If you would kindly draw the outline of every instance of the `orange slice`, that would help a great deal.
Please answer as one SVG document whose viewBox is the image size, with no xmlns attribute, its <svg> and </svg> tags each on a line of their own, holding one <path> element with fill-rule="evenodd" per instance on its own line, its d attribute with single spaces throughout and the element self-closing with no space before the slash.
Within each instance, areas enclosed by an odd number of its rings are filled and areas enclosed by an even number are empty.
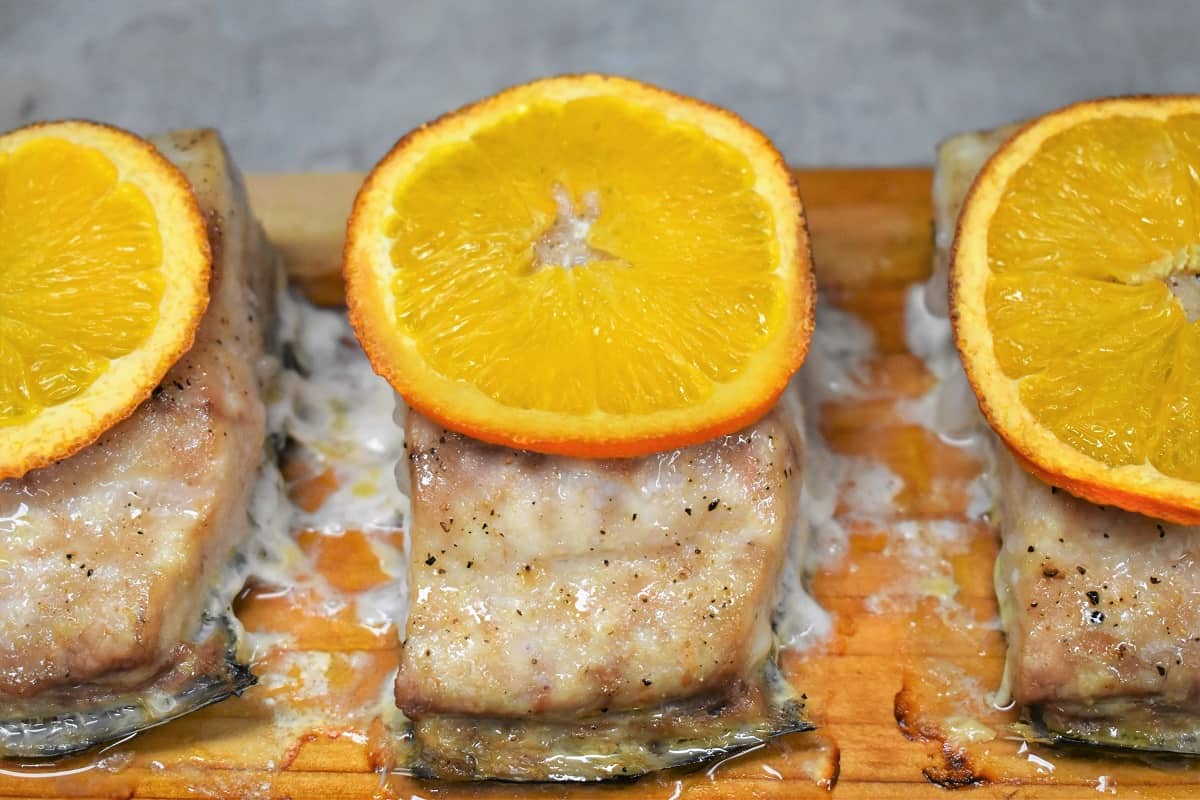
<svg viewBox="0 0 1200 800">
<path fill-rule="evenodd" d="M 69 121 L 29 126 L 0 136 L 0 478 L 20 477 L 30 470 L 64 458 L 93 442 L 146 399 L 170 367 L 189 348 L 208 299 L 210 256 L 204 221 L 185 177 L 147 142 L 131 134 L 96 123 Z"/>
<path fill-rule="evenodd" d="M 1143 97 L 1089 102 L 1068 107 L 1030 123 L 995 154 L 977 178 L 959 220 L 952 265 L 951 298 L 957 345 L 982 409 L 993 428 L 1034 474 L 1083 498 L 1183 523 L 1200 524 L 1200 235 L 1200 97 Z"/>
<path fill-rule="evenodd" d="M 769 410 L 806 354 L 813 323 L 813 277 L 803 211 L 791 174 L 767 138 L 731 113 L 632 80 L 586 74 L 549 79 L 514 88 L 440 119 L 405 136 L 368 176 L 355 202 L 345 246 L 345 276 L 351 321 L 374 366 L 414 408 L 455 430 L 486 441 L 536 451 L 586 457 L 633 456 L 693 443 L 740 429 Z"/>
</svg>

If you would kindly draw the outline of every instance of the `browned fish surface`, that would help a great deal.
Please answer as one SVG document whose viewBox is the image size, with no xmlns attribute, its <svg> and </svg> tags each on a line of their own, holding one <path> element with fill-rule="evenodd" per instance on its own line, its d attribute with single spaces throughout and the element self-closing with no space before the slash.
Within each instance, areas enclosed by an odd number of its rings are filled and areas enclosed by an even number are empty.
<svg viewBox="0 0 1200 800">
<path fill-rule="evenodd" d="M 800 493 L 799 440 L 777 411 L 746 431 L 687 449 L 633 460 L 586 461 L 505 450 L 453 434 L 410 412 L 407 427 L 412 489 L 410 609 L 396 690 L 397 705 L 415 721 L 425 761 L 465 777 L 590 778 L 647 771 L 644 758 L 631 770 L 600 774 L 581 761 L 573 765 L 565 752 L 552 768 L 556 745 L 571 752 L 598 744 L 599 731 L 619 725 L 637 748 L 648 740 L 716 740 L 715 730 L 697 731 L 698 706 L 710 706 L 709 717 L 723 731 L 747 725 L 738 715 L 749 708 L 763 719 L 770 704 L 762 677 L 772 649 L 771 616 Z M 481 758 L 447 767 L 467 740 Z M 798 722 L 780 715 L 753 742 Z M 660 709 L 657 734 L 645 722 Z M 605 756 L 613 756 L 619 742 L 610 738 Z"/>
<path fill-rule="evenodd" d="M 207 221 L 214 254 L 210 304 L 192 346 L 145 404 L 91 447 L 62 462 L 0 485 L 0 685 L 0 754 L 48 754 L 75 749 L 185 711 L 245 686 L 250 680 L 244 669 L 227 664 L 228 631 L 213 619 L 196 641 L 213 586 L 251 530 L 249 508 L 267 433 L 262 391 L 271 369 L 263 355 L 271 350 L 277 269 L 257 224 L 248 210 L 240 181 L 215 131 L 174 133 L 155 142 L 189 176 Z M 87 718 L 62 730 L 62 716 L 77 713 Z M 32 720 L 52 729 L 31 734 Z"/>
</svg>

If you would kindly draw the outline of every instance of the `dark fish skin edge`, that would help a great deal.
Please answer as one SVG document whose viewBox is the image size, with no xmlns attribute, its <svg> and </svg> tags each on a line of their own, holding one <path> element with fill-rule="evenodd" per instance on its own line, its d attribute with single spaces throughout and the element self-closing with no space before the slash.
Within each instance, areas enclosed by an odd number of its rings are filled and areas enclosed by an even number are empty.
<svg viewBox="0 0 1200 800">
<path fill-rule="evenodd" d="M 681 731 L 677 738 L 663 738 L 639 729 L 638 716 L 656 717 L 663 709 L 649 708 L 623 715 L 627 730 L 610 731 L 584 746 L 591 752 L 608 757 L 603 764 L 573 770 L 554 763 L 555 757 L 574 752 L 580 743 L 572 738 L 571 725 L 555 730 L 535 720 L 498 720 L 463 718 L 463 723 L 484 731 L 497 725 L 511 728 L 512 734 L 535 740 L 524 745 L 512 738 L 505 739 L 502 749 L 512 748 L 511 758 L 479 764 L 472 752 L 484 741 L 460 740 L 449 757 L 443 744 L 442 755 L 424 752 L 419 733 L 414 740 L 416 751 L 408 761 L 405 772 L 423 780 L 452 781 L 485 781 L 505 783 L 609 783 L 629 781 L 658 771 L 694 768 L 714 760 L 751 749 L 779 736 L 815 730 L 816 726 L 806 718 L 806 697 L 798 694 L 780 672 L 773 653 L 757 677 L 766 705 L 721 721 L 722 716 L 728 713 L 721 703 L 699 702 L 681 716 L 696 719 L 697 737 L 689 738 Z M 611 745 L 613 735 L 618 736 L 625 752 Z"/>
<path fill-rule="evenodd" d="M 1089 736 L 1086 732 L 1057 730 L 1049 726 L 1043 718 L 1040 707 L 1032 706 L 1022 710 L 1022 723 L 1016 726 L 1017 732 L 1027 741 L 1097 754 L 1105 751 L 1115 754 L 1125 753 L 1131 756 L 1161 757 L 1169 759 L 1190 759 L 1200 755 L 1200 723 L 1192 730 L 1171 732 L 1152 738 L 1145 734 L 1132 731 L 1124 734 L 1118 730 L 1112 737 Z M 1118 725 L 1109 726 L 1115 729 Z"/>
<path fill-rule="evenodd" d="M 51 716 L 0 722 L 0 757 L 26 759 L 54 759 L 82 752 L 98 745 L 112 742 L 168 722 L 233 696 L 239 696 L 258 681 L 249 667 L 236 657 L 236 637 L 226 615 L 222 621 L 220 634 L 227 640 L 223 669 L 214 674 L 201 675 L 174 696 L 176 703 L 166 715 L 157 718 L 145 704 L 124 703 L 88 710 L 74 710 Z"/>
<path fill-rule="evenodd" d="M 485 780 L 496 783 L 531 785 L 544 784 L 606 783 L 613 784 L 632 782 L 654 772 L 672 769 L 686 770 L 699 767 L 715 759 L 732 756 L 759 746 L 776 737 L 815 730 L 817 726 L 806 720 L 798 720 L 790 726 L 778 729 L 762 740 L 725 748 L 717 748 L 701 751 L 682 760 L 665 762 L 661 765 L 634 772 L 623 773 L 601 778 L 593 778 L 570 776 L 560 776 L 543 780 L 529 781 L 515 778 L 479 777 L 467 780 Z M 412 766 L 410 770 L 412 776 L 425 781 L 436 781 L 445 780 L 424 764 L 419 763 Z"/>
</svg>

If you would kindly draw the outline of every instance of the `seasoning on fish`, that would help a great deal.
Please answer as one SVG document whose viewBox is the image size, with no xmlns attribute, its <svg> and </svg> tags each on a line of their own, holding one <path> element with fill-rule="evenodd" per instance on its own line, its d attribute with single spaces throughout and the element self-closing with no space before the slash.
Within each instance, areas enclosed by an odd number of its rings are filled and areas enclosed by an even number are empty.
<svg viewBox="0 0 1200 800">
<path fill-rule="evenodd" d="M 691 762 L 759 743 L 776 734 L 807 729 L 802 703 L 775 670 L 772 619 L 789 537 L 797 520 L 801 476 L 799 422 L 778 410 L 741 432 L 680 450 L 628 460 L 584 460 L 530 453 L 477 442 L 410 411 L 406 429 L 411 474 L 410 608 L 396 689 L 397 705 L 414 721 L 417 772 L 442 779 L 589 780 L 626 776 Z"/>
</svg>

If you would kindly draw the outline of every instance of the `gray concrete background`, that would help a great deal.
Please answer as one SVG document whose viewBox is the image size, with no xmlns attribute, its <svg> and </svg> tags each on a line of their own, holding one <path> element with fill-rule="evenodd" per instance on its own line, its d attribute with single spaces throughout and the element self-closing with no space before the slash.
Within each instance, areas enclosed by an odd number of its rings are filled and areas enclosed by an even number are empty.
<svg viewBox="0 0 1200 800">
<path fill-rule="evenodd" d="M 554 73 L 591 70 L 627 74 L 730 107 L 767 132 L 793 163 L 814 165 L 929 163 L 936 140 L 956 130 L 993 125 L 1084 98 L 1115 93 L 1200 91 L 1200 2 L 1091 0 L 893 0 L 709 2 L 621 2 L 617 0 L 526 0 L 522 2 L 353 2 L 305 0 L 290 2 L 94 2 L 0 0 L 0 130 L 38 119 L 78 116 L 99 119 L 147 133 L 173 127 L 213 124 L 223 131 L 244 170 L 334 170 L 369 167 L 404 132 L 427 119 L 511 84 Z"/>
</svg>

